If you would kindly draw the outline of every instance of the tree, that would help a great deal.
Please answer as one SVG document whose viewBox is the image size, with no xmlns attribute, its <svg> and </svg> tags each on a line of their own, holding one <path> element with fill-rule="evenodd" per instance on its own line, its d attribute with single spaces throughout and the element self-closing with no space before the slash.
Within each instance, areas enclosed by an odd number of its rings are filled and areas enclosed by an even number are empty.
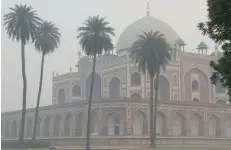
<svg viewBox="0 0 231 150">
<path fill-rule="evenodd" d="M 36 31 L 33 41 L 35 45 L 35 47 L 37 51 L 42 53 L 41 68 L 40 73 L 40 77 L 38 93 L 37 100 L 35 116 L 34 123 L 33 133 L 32 140 L 34 140 L 36 139 L 36 135 L 37 121 L 39 114 L 39 107 L 40 99 L 42 88 L 44 62 L 45 55 L 52 53 L 57 48 L 58 48 L 60 42 L 60 38 L 61 34 L 59 33 L 59 29 L 51 22 L 44 21 L 39 27 Z"/>
<path fill-rule="evenodd" d="M 84 25 L 83 27 L 79 27 L 77 30 L 79 33 L 77 37 L 80 41 L 79 42 L 84 52 L 89 56 L 93 56 L 93 62 L 92 73 L 91 86 L 89 98 L 88 108 L 87 127 L 87 129 L 86 150 L 90 150 L 90 126 L 91 110 L 92 98 L 94 83 L 94 79 L 96 60 L 96 55 L 100 55 L 104 51 L 109 51 L 114 48 L 113 47 L 111 36 L 115 36 L 113 28 L 108 26 L 110 22 L 105 21 L 105 18 L 100 18 L 99 16 L 95 16 L 93 17 L 89 17 L 89 18 L 85 20 Z"/>
<path fill-rule="evenodd" d="M 13 6 L 15 7 L 10 8 L 11 11 L 7 14 L 4 15 L 4 24 L 6 31 L 8 35 L 12 40 L 16 40 L 17 42 L 21 42 L 21 55 L 22 67 L 23 87 L 23 95 L 22 110 L 21 127 L 19 140 L 22 142 L 24 141 L 24 128 L 25 124 L 26 104 L 27 83 L 25 68 L 25 45 L 33 38 L 35 31 L 37 27 L 41 22 L 41 20 L 37 15 L 37 11 L 34 10 L 31 6 L 23 5 L 17 5 L 17 4 Z"/>
<path fill-rule="evenodd" d="M 138 39 L 134 42 L 132 46 L 132 50 L 130 54 L 130 56 L 135 64 L 138 64 L 138 69 L 142 71 L 145 75 L 146 71 L 146 69 L 149 74 L 150 78 L 150 103 L 149 107 L 150 113 L 150 147 L 156 147 L 156 123 L 157 103 L 158 79 L 161 67 L 163 67 L 167 64 L 170 59 L 170 55 L 169 53 L 170 47 L 168 43 L 166 41 L 163 34 L 160 34 L 160 32 L 156 32 L 150 31 L 148 32 L 143 32 L 143 34 L 138 35 Z M 154 124 L 153 122 L 153 82 L 155 75 L 156 77 L 156 81 L 155 88 L 156 92 L 155 97 L 154 121 Z"/>
<path fill-rule="evenodd" d="M 207 0 L 208 12 L 208 21 L 203 23 L 198 23 L 198 27 L 202 32 L 203 35 L 207 35 L 213 40 L 217 43 L 221 44 L 224 52 L 223 53 L 223 57 L 219 58 L 217 62 L 213 61 L 211 61 L 210 65 L 214 70 L 214 71 L 210 79 L 211 79 L 212 83 L 215 84 L 219 82 L 223 85 L 222 86 L 228 89 L 229 100 L 231 103 L 231 1 L 229 0 Z"/>
</svg>

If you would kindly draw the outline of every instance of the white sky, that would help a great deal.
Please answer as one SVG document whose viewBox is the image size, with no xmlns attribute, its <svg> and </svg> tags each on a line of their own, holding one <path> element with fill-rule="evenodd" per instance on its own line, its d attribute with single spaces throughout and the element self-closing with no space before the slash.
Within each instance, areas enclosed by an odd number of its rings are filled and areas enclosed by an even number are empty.
<svg viewBox="0 0 231 150">
<path fill-rule="evenodd" d="M 77 70 L 73 67 L 77 62 L 78 56 L 77 52 L 80 51 L 80 47 L 76 38 L 76 30 L 88 16 L 99 15 L 102 17 L 107 17 L 108 20 L 115 29 L 116 36 L 114 39 L 114 44 L 116 44 L 117 39 L 121 33 L 129 24 L 146 15 L 146 4 L 147 0 L 65 0 L 2 0 L 2 7 L 1 9 L 2 15 L 9 12 L 9 7 L 11 7 L 15 4 L 25 4 L 32 5 L 33 8 L 37 10 L 40 17 L 46 20 L 51 21 L 59 27 L 62 35 L 60 47 L 51 55 L 46 57 L 45 62 L 43 86 L 41 101 L 41 105 L 47 105 L 52 103 L 52 71 L 55 71 L 61 74 L 69 71 L 69 67 L 71 66 L 75 72 Z M 150 15 L 168 23 L 187 44 L 186 50 L 195 49 L 202 40 L 213 50 L 214 44 L 208 37 L 202 36 L 200 31 L 196 28 L 198 23 L 206 20 L 207 11 L 206 0 L 150 0 Z M 2 53 L 2 98 L 2 111 L 7 111 L 21 109 L 22 95 L 21 59 L 20 52 L 20 44 L 12 41 L 8 37 L 2 25 Z M 26 71 L 28 83 L 27 102 L 27 107 L 35 107 L 36 103 L 40 70 L 41 56 L 34 48 L 31 44 L 26 46 Z"/>
</svg>

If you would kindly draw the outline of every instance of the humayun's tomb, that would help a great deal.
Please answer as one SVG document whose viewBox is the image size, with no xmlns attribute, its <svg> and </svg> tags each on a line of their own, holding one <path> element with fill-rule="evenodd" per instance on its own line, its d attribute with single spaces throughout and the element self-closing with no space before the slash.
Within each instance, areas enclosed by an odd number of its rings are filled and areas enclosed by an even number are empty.
<svg viewBox="0 0 231 150">
<path fill-rule="evenodd" d="M 150 81 L 148 74 L 143 75 L 131 61 L 129 54 L 132 45 L 141 31 L 159 31 L 164 34 L 169 44 L 172 44 L 171 60 L 164 71 L 161 72 L 159 79 L 159 89 L 157 121 L 157 144 L 183 144 L 187 145 L 194 144 L 231 145 L 231 107 L 228 103 L 228 98 L 226 94 L 226 90 L 222 88 L 220 84 L 212 85 L 210 79 L 213 70 L 209 66 L 210 61 L 218 58 L 223 54 L 215 48 L 212 54 L 207 54 L 208 46 L 202 41 L 197 47 L 196 52 L 188 52 L 184 42 L 170 26 L 164 22 L 151 16 L 145 16 L 128 26 L 122 33 L 117 41 L 116 50 L 116 55 L 107 53 L 97 57 L 97 61 L 93 94 L 91 134 L 92 141 L 92 145 L 144 145 L 149 143 L 149 109 Z M 92 59 L 86 56 L 80 56 L 77 66 L 78 72 L 69 72 L 65 74 L 57 75 L 53 75 L 52 101 L 52 105 L 41 107 L 39 114 L 37 134 L 37 138 L 49 140 L 58 145 L 82 145 L 85 143 L 87 108 L 88 104 L 87 99 L 89 95 L 91 81 Z M 1 113 L 2 137 L 5 140 L 13 140 L 18 138 L 20 128 L 21 110 L 8 112 Z M 28 139 L 32 137 L 32 133 L 35 109 L 31 108 L 26 111 L 25 135 Z"/>
</svg>

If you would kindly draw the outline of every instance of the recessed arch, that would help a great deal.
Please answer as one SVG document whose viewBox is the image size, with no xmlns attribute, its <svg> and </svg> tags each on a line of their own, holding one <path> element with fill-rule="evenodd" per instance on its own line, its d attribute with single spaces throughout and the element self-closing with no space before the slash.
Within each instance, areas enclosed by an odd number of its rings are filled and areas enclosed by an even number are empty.
<svg viewBox="0 0 231 150">
<path fill-rule="evenodd" d="M 216 104 L 226 104 L 226 101 L 223 99 L 218 99 L 217 101 L 216 99 Z"/>
<path fill-rule="evenodd" d="M 166 101 L 170 100 L 170 83 L 168 79 L 168 78 L 163 75 L 159 75 L 158 80 L 158 100 Z M 156 91 L 155 92 L 156 79 L 154 79 L 154 86 L 153 90 L 154 88 L 154 94 Z"/>
<path fill-rule="evenodd" d="M 173 135 L 176 136 L 186 136 L 187 131 L 186 124 L 186 118 L 182 113 L 176 112 L 173 116 L 172 121 Z"/>
<path fill-rule="evenodd" d="M 130 82 L 131 86 L 140 86 L 141 84 L 141 74 L 137 72 L 133 72 L 130 76 L 131 80 L 130 78 Z"/>
<path fill-rule="evenodd" d="M 198 91 L 200 95 L 200 101 L 203 102 L 209 102 L 209 79 L 207 75 L 204 72 L 197 68 L 192 68 L 185 74 L 184 79 L 184 87 L 183 85 L 182 89 L 184 92 L 184 99 L 188 101 L 191 101 L 192 97 L 192 82 L 191 84 L 192 79 L 192 75 L 196 74 L 198 76 L 198 80 L 197 81 L 199 85 L 198 86 Z M 197 84 L 196 82 L 195 86 L 196 84 L 195 88 L 196 88 Z"/>
<path fill-rule="evenodd" d="M 91 134 L 94 135 L 98 135 L 98 117 L 97 112 L 93 111 L 91 113 Z"/>
<path fill-rule="evenodd" d="M 72 96 L 75 97 L 80 97 L 81 95 L 81 87 L 78 85 L 76 85 L 72 87 Z"/>
<path fill-rule="evenodd" d="M 1 121 L 1 136 L 3 139 L 4 135 L 4 121 Z"/>
<path fill-rule="evenodd" d="M 83 135 L 84 123 L 84 117 L 82 112 L 81 112 L 77 115 L 76 120 L 76 134 L 75 132 L 76 136 L 82 136 Z"/>
<path fill-rule="evenodd" d="M 30 117 L 27 118 L 26 132 L 26 136 L 28 137 L 32 137 L 33 123 L 33 119 Z"/>
<path fill-rule="evenodd" d="M 131 96 L 131 100 L 136 101 L 141 100 L 142 99 L 140 94 L 138 93 L 133 93 Z"/>
<path fill-rule="evenodd" d="M 191 130 L 191 136 L 198 136 L 196 137 L 200 136 L 204 136 L 204 122 L 203 118 L 200 114 L 196 113 L 193 113 L 190 119 L 190 124 L 191 128 L 190 132 Z"/>
<path fill-rule="evenodd" d="M 108 136 L 109 135 L 119 136 L 123 135 L 124 129 L 124 123 L 123 118 L 119 113 L 113 112 L 109 114 L 107 118 Z"/>
<path fill-rule="evenodd" d="M 109 97 L 116 100 L 120 99 L 120 81 L 117 77 L 113 77 L 110 82 L 109 85 Z"/>
<path fill-rule="evenodd" d="M 65 102 L 65 96 L 66 98 L 65 90 L 66 89 L 62 88 L 58 90 L 58 103 L 60 104 L 64 104 Z"/>
<path fill-rule="evenodd" d="M 45 137 L 49 137 L 50 135 L 50 124 L 51 120 L 49 116 L 47 116 L 44 122 L 44 126 L 43 135 Z"/>
<path fill-rule="evenodd" d="M 156 120 L 156 134 L 162 136 L 163 135 L 167 135 L 167 122 L 166 117 L 162 112 L 158 111 L 157 113 Z"/>
<path fill-rule="evenodd" d="M 226 120 L 225 124 L 226 128 L 225 129 L 226 137 L 231 137 L 231 115 L 229 115 Z"/>
<path fill-rule="evenodd" d="M 12 123 L 11 128 L 11 137 L 16 138 L 17 136 L 17 121 L 14 120 Z"/>
<path fill-rule="evenodd" d="M 5 138 L 9 138 L 10 134 L 10 123 L 7 119 L 5 122 L 5 133 L 4 131 L 5 135 Z"/>
<path fill-rule="evenodd" d="M 38 137 L 42 136 L 40 135 L 41 133 L 41 118 L 39 117 L 38 116 L 37 121 L 36 132 L 36 136 Z"/>
<path fill-rule="evenodd" d="M 92 97 L 92 101 L 99 101 L 101 98 L 101 79 L 100 75 L 95 72 L 94 75 L 94 84 Z M 91 83 L 92 77 L 92 72 L 88 77 L 86 81 L 85 88 L 86 86 L 85 95 L 87 97 L 85 97 L 88 101 L 90 94 Z"/>
<path fill-rule="evenodd" d="M 147 117 L 145 113 L 139 110 L 137 110 L 134 115 L 133 118 L 133 134 L 134 136 L 138 136 L 147 135 L 148 133 L 148 126 Z"/>
<path fill-rule="evenodd" d="M 70 136 L 70 131 L 71 133 L 70 129 L 71 131 L 71 115 L 72 114 L 68 113 L 65 118 L 64 123 L 64 136 Z"/>
<path fill-rule="evenodd" d="M 54 120 L 54 125 L 53 136 L 60 136 L 60 125 L 61 119 L 60 115 L 57 115 Z"/>
<path fill-rule="evenodd" d="M 209 125 L 208 123 L 209 127 L 209 136 L 214 137 L 221 136 L 221 128 L 220 119 L 217 115 L 213 114 L 209 116 Z"/>
</svg>

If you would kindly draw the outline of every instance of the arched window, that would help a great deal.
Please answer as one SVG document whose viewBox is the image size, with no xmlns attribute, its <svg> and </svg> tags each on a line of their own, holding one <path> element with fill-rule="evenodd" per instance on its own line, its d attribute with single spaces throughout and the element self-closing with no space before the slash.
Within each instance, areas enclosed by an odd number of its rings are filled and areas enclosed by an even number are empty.
<svg viewBox="0 0 231 150">
<path fill-rule="evenodd" d="M 196 98 L 193 98 L 193 102 L 198 102 L 200 101 Z"/>
<path fill-rule="evenodd" d="M 81 95 L 81 89 L 79 85 L 75 85 L 72 89 L 72 96 L 75 97 L 80 97 Z"/>
<path fill-rule="evenodd" d="M 109 97 L 116 100 L 116 99 L 120 99 L 120 81 L 117 77 L 113 77 L 110 82 L 109 85 Z"/>
<path fill-rule="evenodd" d="M 135 72 L 131 74 L 131 85 L 133 86 L 137 86 L 141 85 L 141 77 L 140 73 L 136 72 Z"/>
<path fill-rule="evenodd" d="M 199 85 L 198 81 L 194 80 L 192 82 L 192 91 L 198 92 L 199 90 Z"/>
</svg>

